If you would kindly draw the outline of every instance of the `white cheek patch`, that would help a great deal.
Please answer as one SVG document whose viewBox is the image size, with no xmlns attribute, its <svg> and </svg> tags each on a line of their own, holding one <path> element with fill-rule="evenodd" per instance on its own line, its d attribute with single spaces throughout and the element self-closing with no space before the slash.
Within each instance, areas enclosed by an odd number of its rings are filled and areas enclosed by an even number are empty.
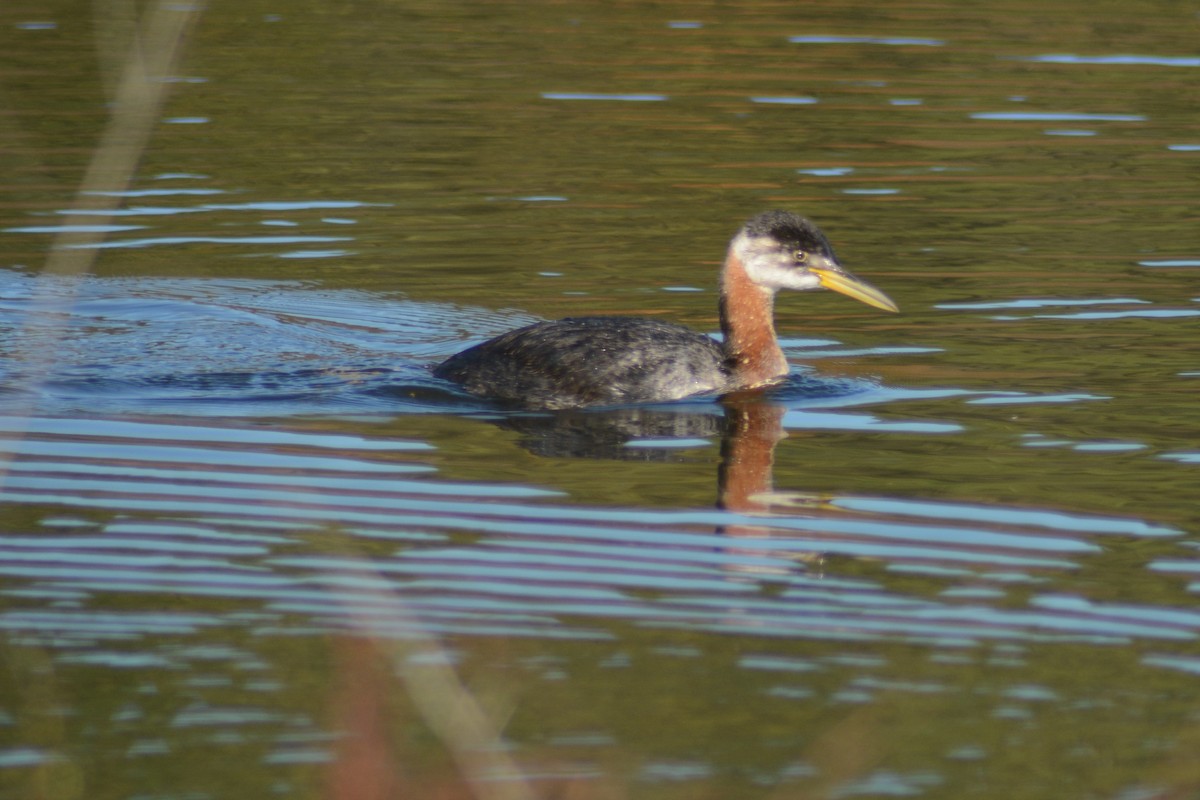
<svg viewBox="0 0 1200 800">
<path fill-rule="evenodd" d="M 787 289 L 792 290 L 807 290 L 820 288 L 819 278 L 805 270 L 795 267 L 792 253 L 781 250 L 778 242 L 768 237 L 750 237 L 743 232 L 738 234 L 732 244 L 735 253 L 743 265 L 747 275 L 753 283 L 771 290 Z"/>
</svg>

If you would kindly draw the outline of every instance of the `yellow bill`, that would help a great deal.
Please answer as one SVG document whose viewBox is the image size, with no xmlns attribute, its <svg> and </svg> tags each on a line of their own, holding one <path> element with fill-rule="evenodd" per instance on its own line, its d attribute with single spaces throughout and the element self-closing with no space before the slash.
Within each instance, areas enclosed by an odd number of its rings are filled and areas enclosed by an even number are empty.
<svg viewBox="0 0 1200 800">
<path fill-rule="evenodd" d="M 884 293 L 862 280 L 846 272 L 820 268 L 812 268 L 811 272 L 817 275 L 823 287 L 843 294 L 864 303 L 889 312 L 899 312 L 898 306 Z"/>
</svg>

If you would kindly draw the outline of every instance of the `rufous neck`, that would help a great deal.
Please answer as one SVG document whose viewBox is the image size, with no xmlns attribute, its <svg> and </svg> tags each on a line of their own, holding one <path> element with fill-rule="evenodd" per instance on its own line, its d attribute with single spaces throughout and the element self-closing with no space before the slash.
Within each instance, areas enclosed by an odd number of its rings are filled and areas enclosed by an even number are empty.
<svg viewBox="0 0 1200 800">
<path fill-rule="evenodd" d="M 741 260 L 731 246 L 726 259 L 721 278 L 720 319 L 725 351 L 738 388 L 755 386 L 769 382 L 788 373 L 787 363 L 777 341 L 773 321 L 774 292 L 755 284 L 750 278 Z"/>
</svg>

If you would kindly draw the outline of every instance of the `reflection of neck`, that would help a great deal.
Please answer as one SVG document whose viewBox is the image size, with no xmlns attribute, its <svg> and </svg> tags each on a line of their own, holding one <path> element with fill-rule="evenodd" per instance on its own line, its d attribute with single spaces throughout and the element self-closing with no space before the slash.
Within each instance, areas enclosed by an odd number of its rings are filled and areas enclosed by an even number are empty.
<svg viewBox="0 0 1200 800">
<path fill-rule="evenodd" d="M 770 504 L 764 497 L 773 490 L 772 466 L 775 445 L 785 437 L 782 427 L 783 407 L 753 401 L 742 404 L 735 401 L 726 406 L 728 429 L 722 441 L 721 455 L 722 459 L 719 471 L 719 508 L 746 513 L 766 511 Z"/>
<path fill-rule="evenodd" d="M 750 278 L 741 260 L 730 248 L 721 277 L 720 320 L 725 349 L 736 389 L 764 384 L 787 373 L 787 363 L 777 341 L 773 321 L 773 306 L 774 292 L 755 284 Z"/>
</svg>

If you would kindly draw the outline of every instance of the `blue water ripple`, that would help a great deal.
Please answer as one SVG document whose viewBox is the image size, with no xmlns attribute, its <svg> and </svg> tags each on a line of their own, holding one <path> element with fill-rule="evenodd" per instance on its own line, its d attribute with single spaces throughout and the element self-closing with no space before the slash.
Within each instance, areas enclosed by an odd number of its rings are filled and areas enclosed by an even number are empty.
<svg viewBox="0 0 1200 800">
<path fill-rule="evenodd" d="M 1185 67 L 1200 67 L 1200 57 L 1191 56 L 1179 57 L 1121 54 L 1088 56 L 1073 54 L 1045 54 L 1017 59 L 1020 60 L 1042 63 L 1097 65 L 1143 65 Z"/>
</svg>

